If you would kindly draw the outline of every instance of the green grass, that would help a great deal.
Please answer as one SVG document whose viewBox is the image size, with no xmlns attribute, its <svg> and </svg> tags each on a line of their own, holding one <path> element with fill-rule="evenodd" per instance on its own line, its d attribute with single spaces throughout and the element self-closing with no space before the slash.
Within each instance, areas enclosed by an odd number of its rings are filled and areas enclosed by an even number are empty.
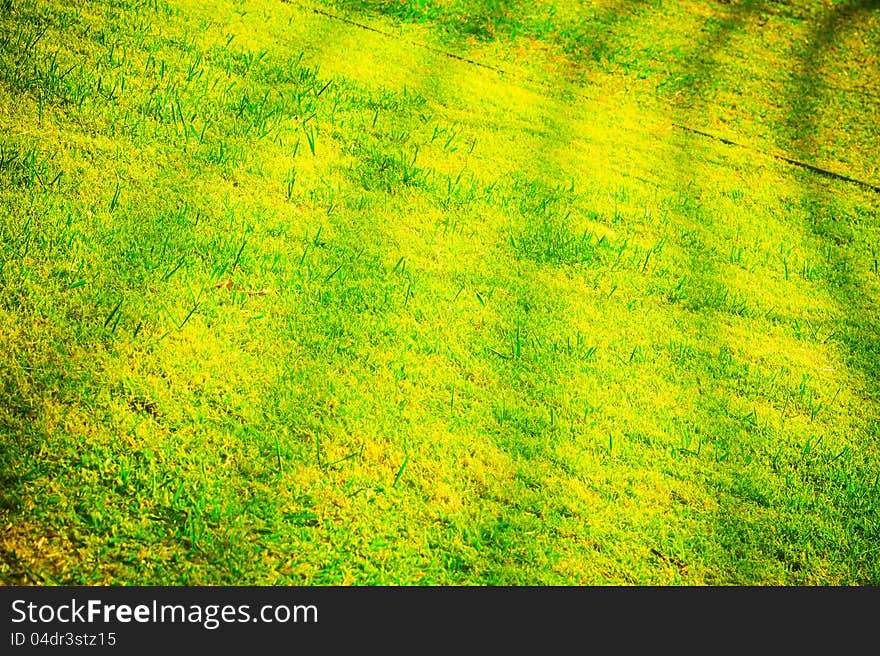
<svg viewBox="0 0 880 656">
<path fill-rule="evenodd" d="M 876 184 L 878 15 L 869 3 L 664 3 L 551 5 L 468 1 L 315 5 L 259 0 L 241 2 L 0 0 L 0 580 L 8 584 L 880 584 L 879 233 L 876 192 L 788 165 L 766 152 L 797 158 Z M 751 147 L 735 147 L 671 127 L 677 122 Z M 382 31 L 368 31 L 331 17 L 337 12 Z M 444 52 L 502 69 L 502 73 L 446 56 Z"/>
</svg>

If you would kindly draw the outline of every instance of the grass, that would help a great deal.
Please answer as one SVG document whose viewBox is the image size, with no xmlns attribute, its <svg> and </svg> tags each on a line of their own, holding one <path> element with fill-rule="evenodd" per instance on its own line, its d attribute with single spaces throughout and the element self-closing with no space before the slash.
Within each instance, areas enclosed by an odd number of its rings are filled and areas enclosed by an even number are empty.
<svg viewBox="0 0 880 656">
<path fill-rule="evenodd" d="M 880 584 L 878 267 L 880 236 L 875 191 L 791 166 L 765 153 L 789 156 L 876 184 L 876 74 L 860 65 L 880 29 L 870 3 L 639 3 L 631 7 L 470 2 L 300 4 L 261 0 L 233 3 L 24 0 L 0 5 L 0 580 L 8 584 Z M 671 127 L 676 122 L 743 143 L 744 149 Z M 337 11 L 380 32 L 335 19 Z"/>
</svg>

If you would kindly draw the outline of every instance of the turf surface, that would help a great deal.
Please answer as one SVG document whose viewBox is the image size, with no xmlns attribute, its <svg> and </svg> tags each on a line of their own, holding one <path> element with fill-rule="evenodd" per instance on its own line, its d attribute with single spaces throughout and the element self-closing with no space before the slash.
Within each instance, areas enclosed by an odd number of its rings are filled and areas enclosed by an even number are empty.
<svg viewBox="0 0 880 656">
<path fill-rule="evenodd" d="M 9 584 L 880 584 L 880 414 L 878 150 L 880 12 L 876 2 L 598 2 L 567 4 L 458 0 L 450 2 L 88 1 L 0 0 L 0 581 Z M 850 182 L 792 164 L 781 156 L 862 182 Z"/>
</svg>

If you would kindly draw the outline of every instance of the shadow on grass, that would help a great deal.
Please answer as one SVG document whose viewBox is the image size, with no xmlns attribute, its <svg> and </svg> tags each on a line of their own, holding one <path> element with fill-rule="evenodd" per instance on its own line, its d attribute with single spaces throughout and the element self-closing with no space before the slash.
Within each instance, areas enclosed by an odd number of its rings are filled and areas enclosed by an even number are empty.
<svg viewBox="0 0 880 656">
<path fill-rule="evenodd" d="M 869 400 L 876 403 L 880 398 L 880 324 L 873 306 L 877 299 L 871 299 L 864 277 L 871 273 L 859 265 L 859 251 L 878 237 L 878 214 L 876 208 L 876 195 L 847 188 L 855 194 L 855 202 L 847 203 L 838 185 L 806 184 L 802 186 L 801 204 L 810 217 L 807 224 L 818 242 L 828 247 L 827 255 L 834 274 L 827 289 L 841 309 L 846 325 L 838 334 L 839 341 L 847 348 L 849 366 L 860 371 L 868 387 Z M 864 15 L 880 9 L 878 0 L 857 0 L 829 10 L 811 32 L 807 46 L 797 59 L 796 83 L 792 86 L 787 103 L 790 110 L 787 123 L 790 139 L 803 134 L 807 144 L 816 141 L 818 128 L 814 119 L 817 105 L 822 102 L 826 92 L 822 77 L 823 65 L 841 33 L 856 26 Z M 862 253 L 867 258 L 877 253 Z M 873 117 L 859 117 L 869 122 Z M 873 75 L 874 80 L 880 73 L 878 69 Z"/>
<path fill-rule="evenodd" d="M 846 362 L 863 383 L 865 434 L 859 447 L 875 457 L 855 457 L 830 469 L 816 482 L 831 487 L 849 533 L 862 539 L 852 546 L 851 560 L 864 574 L 864 582 L 876 585 L 880 580 L 880 568 L 873 545 L 880 544 L 880 506 L 876 502 L 878 471 L 876 445 L 880 436 L 880 319 L 867 277 L 871 275 L 870 262 L 880 244 L 880 214 L 877 210 L 877 194 L 855 192 L 855 201 L 845 197 L 837 184 L 807 184 L 802 187 L 801 204 L 808 216 L 807 223 L 817 241 L 828 247 L 826 258 L 833 274 L 827 289 L 840 309 L 843 325 L 834 326 L 837 342 L 844 347 Z M 808 45 L 798 58 L 796 78 L 788 99 L 789 115 L 786 123 L 789 143 L 800 140 L 809 156 L 819 149 L 812 144 L 820 139 L 817 109 L 829 91 L 824 83 L 823 70 L 835 46 L 846 32 L 857 28 L 866 15 L 880 10 L 878 0 L 857 0 L 828 10 L 810 34 Z M 863 73 L 870 79 L 878 79 L 880 69 Z M 880 143 L 866 144 L 866 152 L 876 152 Z M 861 120 L 872 121 L 872 116 L 865 116 Z M 877 276 L 876 263 L 872 275 Z"/>
<path fill-rule="evenodd" d="M 804 142 L 806 156 L 813 155 L 817 127 L 816 118 L 828 88 L 823 77 L 823 70 L 836 46 L 848 32 L 857 28 L 861 20 L 871 13 L 880 10 L 880 0 L 856 0 L 830 9 L 823 14 L 820 21 L 811 31 L 804 49 L 798 54 L 787 100 L 789 112 L 785 126 L 785 135 L 791 143 Z M 876 90 L 868 89 L 865 93 L 876 98 Z M 872 64 L 870 60 L 866 62 L 852 62 L 853 65 Z M 874 119 L 870 116 L 864 118 L 870 122 Z M 875 59 L 873 64 L 876 69 L 877 64 Z M 880 73 L 875 70 L 874 77 Z"/>
<path fill-rule="evenodd" d="M 48 442 L 51 419 L 46 410 L 47 403 L 53 398 L 73 393 L 73 381 L 63 371 L 54 369 L 38 355 L 30 357 L 25 351 L 27 344 L 12 344 L 7 337 L 4 341 L 6 367 L 0 379 L 0 527 L 18 527 L 0 536 L 0 580 L 7 584 L 46 583 L 47 575 L 31 557 L 34 553 L 34 545 L 40 536 L 23 534 L 22 529 L 24 518 L 38 500 L 29 497 L 29 482 L 55 474 L 51 461 L 42 456 Z M 26 363 L 9 364 L 16 355 Z"/>
<path fill-rule="evenodd" d="M 405 22 L 418 23 L 430 22 L 454 35 L 486 41 L 524 36 L 554 43 L 575 60 L 601 62 L 614 60 L 620 49 L 620 32 L 628 24 L 634 21 L 647 9 L 654 8 L 647 0 L 635 0 L 631 2 L 611 2 L 597 8 L 586 10 L 586 15 L 571 23 L 554 21 L 557 10 L 555 5 L 544 6 L 524 3 L 519 0 L 459 0 L 455 2 L 439 4 L 431 1 L 403 2 L 384 0 L 336 0 L 334 4 L 350 11 L 379 13 Z"/>
<path fill-rule="evenodd" d="M 795 517 L 790 504 L 785 504 L 782 477 L 769 470 L 756 477 L 746 466 L 730 462 L 717 472 L 712 487 L 717 487 L 722 509 L 716 518 L 715 531 L 718 545 L 734 562 L 734 569 L 721 574 L 739 582 L 759 582 L 772 576 L 790 581 L 801 580 L 816 554 L 802 556 L 798 549 L 816 539 L 834 563 L 852 562 L 848 577 L 860 581 L 876 578 L 869 561 L 870 551 L 863 551 L 864 536 L 872 537 L 877 530 L 870 521 L 859 524 L 837 518 L 822 522 Z M 869 490 L 871 465 L 826 462 L 827 477 L 821 473 L 822 465 L 815 462 L 798 476 L 824 496 L 835 511 L 856 516 L 872 510 L 862 502 Z M 522 460 L 524 472 L 547 459 L 548 422 L 539 412 L 523 412 L 521 408 L 508 408 L 502 405 L 496 412 L 499 425 L 497 446 L 515 461 Z M 704 102 L 715 68 L 712 52 L 728 47 L 733 34 L 764 8 L 765 2 L 748 2 L 731 8 L 726 18 L 713 27 L 708 40 L 684 65 L 683 78 L 692 82 L 686 93 L 688 100 Z M 682 244 L 690 259 L 684 267 L 698 289 L 723 283 L 721 270 L 701 252 L 696 241 Z M 507 383 L 524 392 L 535 408 L 544 409 L 539 387 L 508 365 L 509 355 L 497 362 L 496 371 Z M 726 408 L 726 399 L 717 392 L 696 404 L 707 421 Z M 737 307 L 714 307 L 710 301 L 705 325 L 700 325 L 697 331 L 711 339 L 719 311 L 738 315 Z M 700 173 L 686 151 L 682 148 L 672 156 L 684 176 L 699 179 Z M 875 325 L 865 325 L 865 316 L 855 322 L 853 334 L 860 339 L 877 331 Z M 845 296 L 833 294 L 844 309 L 861 289 L 853 279 Z M 687 209 L 689 217 L 711 230 L 711 219 Z M 734 427 L 727 441 L 751 439 L 741 427 Z M 828 517 L 829 505 L 807 506 L 804 511 Z M 539 142 L 541 152 L 551 153 L 558 142 L 548 139 Z M 520 330 L 518 326 L 507 333 L 518 354 Z M 840 495 L 839 486 L 856 491 L 853 499 Z M 709 425 L 709 431 L 727 429 L 726 421 Z M 842 521 L 847 528 L 842 539 L 834 533 Z M 512 485 L 508 491 L 512 500 L 523 493 Z M 854 343 L 847 343 L 852 353 L 858 352 L 861 347 Z M 863 374 L 872 375 L 869 367 L 862 367 Z M 842 282 L 838 279 L 832 285 L 836 290 Z M 803 57 L 816 56 L 814 50 Z M 518 289 L 521 295 L 530 290 Z"/>
<path fill-rule="evenodd" d="M 854 440 L 854 449 L 834 453 L 789 454 L 784 465 L 795 478 L 794 489 L 775 467 L 747 485 L 751 476 L 747 470 L 723 474 L 720 481 L 724 494 L 719 500 L 724 511 L 717 516 L 715 532 L 719 546 L 737 562 L 734 576 L 738 582 L 759 582 L 766 574 L 754 564 L 755 558 L 780 565 L 776 575 L 791 581 L 799 581 L 816 558 L 826 558 L 838 565 L 845 563 L 845 581 L 876 584 L 880 577 L 873 545 L 880 543 L 880 508 L 874 500 L 877 487 L 876 440 L 880 434 L 877 410 L 880 364 L 880 327 L 865 277 L 870 274 L 860 262 L 860 251 L 876 237 L 877 214 L 872 198 L 855 189 L 818 179 L 812 174 L 796 171 L 801 191 L 795 203 L 807 218 L 804 222 L 814 238 L 814 255 L 825 260 L 832 274 L 822 283 L 836 304 L 843 324 L 832 327 L 835 341 L 843 347 L 846 364 L 865 385 L 864 415 L 860 419 L 865 431 Z M 792 58 L 794 81 L 785 100 L 788 114 L 783 133 L 774 136 L 787 147 L 798 141 L 805 144 L 804 157 L 816 155 L 812 143 L 820 126 L 814 117 L 826 91 L 822 71 L 842 32 L 853 28 L 859 19 L 880 6 L 876 0 L 862 0 L 826 10 L 810 33 L 806 46 Z M 691 82 L 687 101 L 706 101 L 703 93 L 714 74 L 708 49 L 726 47 L 732 31 L 743 25 L 749 14 L 761 10 L 765 3 L 747 2 L 732 11 L 731 23 L 719 28 L 704 48 L 696 52 L 685 66 L 684 74 Z M 774 510 L 790 488 L 801 516 Z M 679 156 L 678 167 L 697 173 L 692 159 Z M 758 495 L 753 483 L 768 487 Z"/>
</svg>

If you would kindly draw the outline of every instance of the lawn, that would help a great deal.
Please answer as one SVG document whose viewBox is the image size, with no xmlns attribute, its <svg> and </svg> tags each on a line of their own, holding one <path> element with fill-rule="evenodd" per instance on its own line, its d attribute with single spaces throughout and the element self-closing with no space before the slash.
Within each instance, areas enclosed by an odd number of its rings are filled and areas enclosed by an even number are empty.
<svg viewBox="0 0 880 656">
<path fill-rule="evenodd" d="M 550 585 L 880 585 L 880 12 L 877 1 L 713 1 L 530 3 L 500 0 L 235 0 L 0 0 L 0 582 L 7 584 Z"/>
</svg>

